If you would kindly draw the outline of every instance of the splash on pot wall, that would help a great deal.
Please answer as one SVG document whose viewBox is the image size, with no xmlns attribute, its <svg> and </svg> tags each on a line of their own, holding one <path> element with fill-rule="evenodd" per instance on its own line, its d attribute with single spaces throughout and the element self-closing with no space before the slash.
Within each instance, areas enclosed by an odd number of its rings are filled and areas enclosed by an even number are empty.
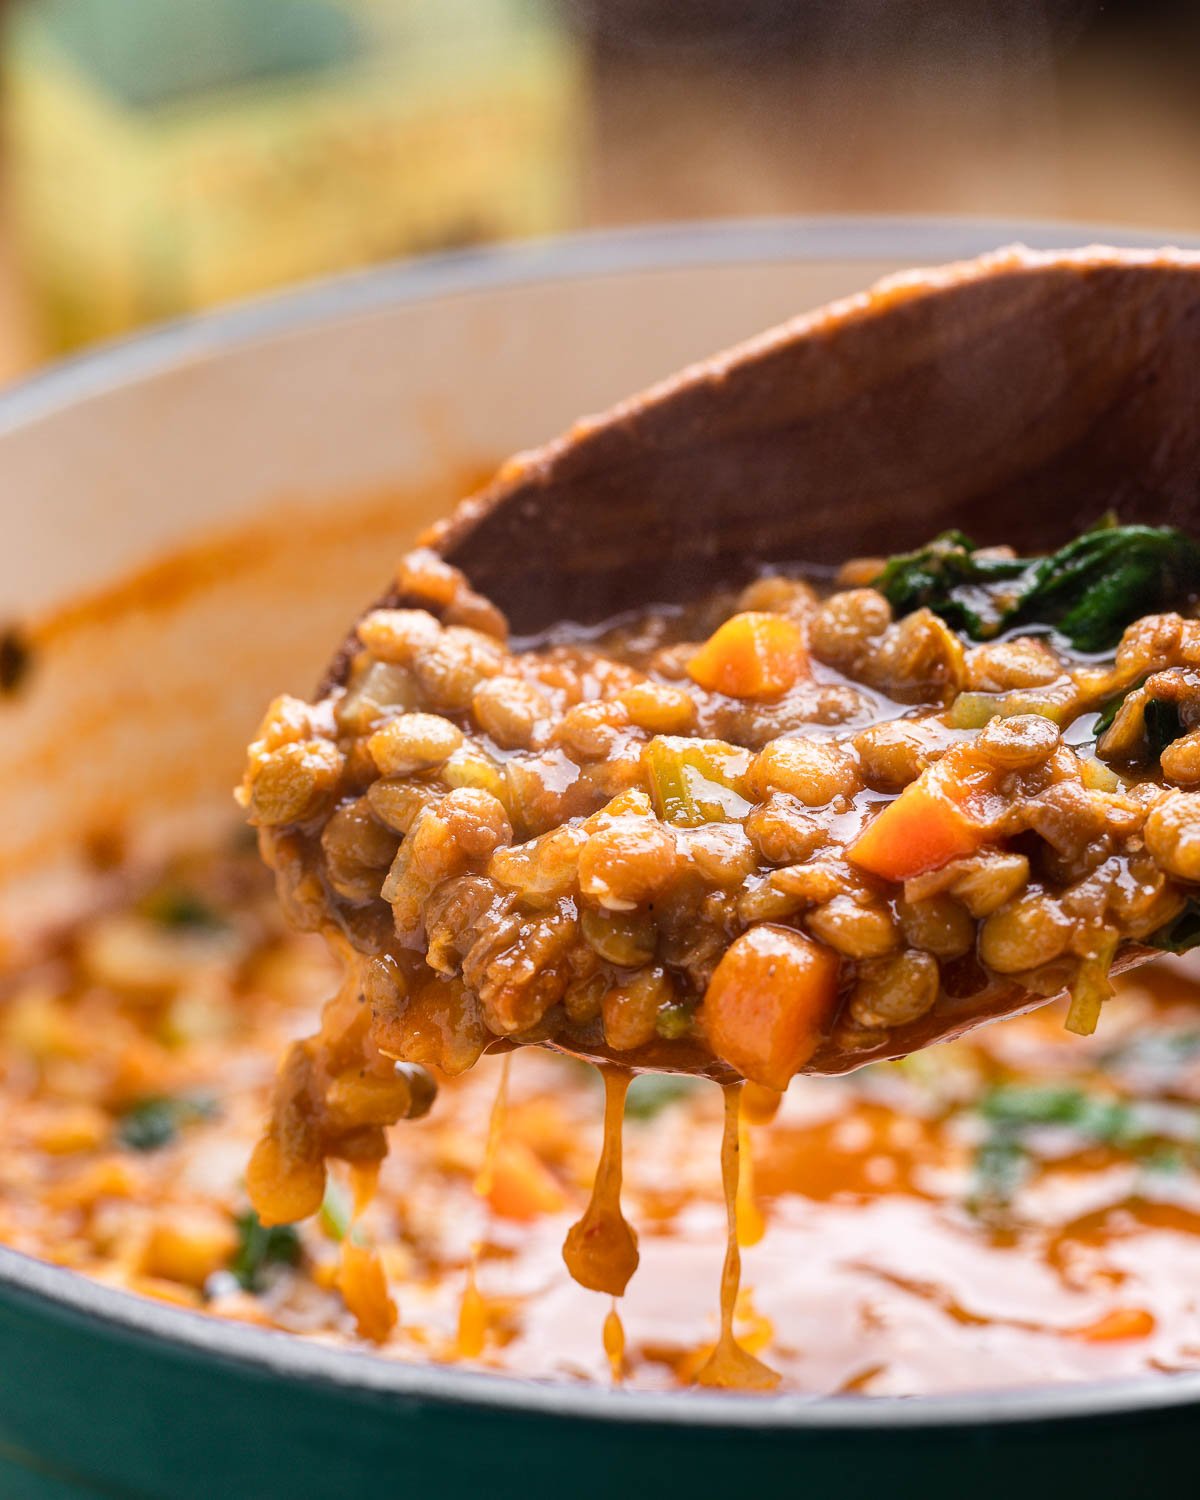
<svg viewBox="0 0 1200 1500">
<path fill-rule="evenodd" d="M 6 112 L 12 229 L 49 346 L 61 348 L 313 275 L 414 252 L 567 228 L 575 221 L 585 93 L 582 55 L 554 0 L 160 0 L 21 0 L 9 19 Z"/>
</svg>

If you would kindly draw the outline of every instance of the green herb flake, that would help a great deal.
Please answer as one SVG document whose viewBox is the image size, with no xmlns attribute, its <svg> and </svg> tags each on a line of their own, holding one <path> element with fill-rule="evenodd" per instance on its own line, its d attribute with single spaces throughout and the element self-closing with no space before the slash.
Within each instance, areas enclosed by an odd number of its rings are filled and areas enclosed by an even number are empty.
<svg viewBox="0 0 1200 1500">
<path fill-rule="evenodd" d="M 1029 1172 L 1032 1159 L 1027 1136 L 1034 1129 L 1057 1126 L 1069 1128 L 1085 1142 L 1127 1149 L 1149 1150 L 1153 1140 L 1140 1126 L 1132 1106 L 1120 1098 L 1093 1094 L 1071 1086 L 1001 1084 L 986 1092 L 975 1107 L 988 1125 L 988 1133 L 975 1152 L 967 1208 L 981 1218 L 1005 1217 Z"/>
<path fill-rule="evenodd" d="M 1139 1032 L 1105 1052 L 1099 1062 L 1105 1070 L 1136 1068 L 1172 1073 L 1195 1058 L 1200 1052 L 1200 1029 L 1185 1029 L 1170 1031 L 1156 1029 Z"/>
<path fill-rule="evenodd" d="M 1001 1085 L 988 1092 L 979 1103 L 980 1114 L 993 1126 L 1013 1131 L 1020 1131 L 1042 1126 L 1065 1125 L 1090 1141 L 1124 1146 L 1137 1139 L 1139 1133 L 1131 1106 L 1125 1100 L 1094 1095 L 1079 1089 L 1015 1085 Z"/>
<path fill-rule="evenodd" d="M 130 1106 L 122 1115 L 117 1125 L 117 1139 L 122 1146 L 139 1152 L 148 1153 L 164 1148 L 175 1140 L 183 1127 L 200 1120 L 215 1118 L 219 1111 L 215 1100 L 206 1095 L 183 1095 L 179 1096 L 149 1096 Z"/>
<path fill-rule="evenodd" d="M 626 1116 L 636 1120 L 644 1121 L 654 1118 L 665 1109 L 695 1093 L 703 1080 L 681 1074 L 641 1074 L 634 1078 L 626 1098 Z"/>
<path fill-rule="evenodd" d="M 258 1292 L 264 1288 L 270 1268 L 280 1266 L 294 1266 L 299 1263 L 302 1252 L 301 1241 L 295 1228 L 291 1225 L 263 1226 L 256 1212 L 251 1209 L 236 1218 L 235 1224 L 238 1235 L 238 1246 L 227 1267 L 243 1289 L 249 1292 Z"/>
<path fill-rule="evenodd" d="M 1004 1214 L 1010 1207 L 1017 1191 L 1028 1173 L 1028 1157 L 1024 1147 L 1015 1134 L 1005 1131 L 997 1131 L 984 1140 L 976 1151 L 972 1166 L 972 1185 L 967 1201 L 967 1209 L 978 1217 L 989 1218 Z"/>
</svg>

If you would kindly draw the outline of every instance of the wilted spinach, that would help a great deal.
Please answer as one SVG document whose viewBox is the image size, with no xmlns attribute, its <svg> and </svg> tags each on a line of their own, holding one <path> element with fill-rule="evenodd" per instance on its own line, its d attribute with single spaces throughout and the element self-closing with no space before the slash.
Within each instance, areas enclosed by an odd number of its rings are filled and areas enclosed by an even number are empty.
<svg viewBox="0 0 1200 1500">
<path fill-rule="evenodd" d="M 1054 627 L 1075 649 L 1091 653 L 1112 649 L 1127 624 L 1145 614 L 1181 605 L 1200 592 L 1200 546 L 1176 527 L 1118 526 L 1106 522 L 1046 557 L 1001 558 L 980 549 L 960 531 L 945 532 L 926 547 L 891 558 L 875 582 L 900 616 L 925 605 L 971 639 L 986 640 L 1011 627 L 1039 625 Z"/>
<path fill-rule="evenodd" d="M 1200 945 L 1200 903 L 1193 897 L 1189 897 L 1182 911 L 1169 922 L 1144 939 L 1146 946 L 1175 954 L 1182 954 Z"/>
<path fill-rule="evenodd" d="M 263 1226 L 255 1210 L 249 1209 L 235 1220 L 239 1244 L 229 1264 L 230 1271 L 244 1290 L 251 1292 L 261 1290 L 268 1268 L 279 1265 L 294 1266 L 299 1262 L 303 1248 L 297 1232 L 291 1225 Z"/>
</svg>

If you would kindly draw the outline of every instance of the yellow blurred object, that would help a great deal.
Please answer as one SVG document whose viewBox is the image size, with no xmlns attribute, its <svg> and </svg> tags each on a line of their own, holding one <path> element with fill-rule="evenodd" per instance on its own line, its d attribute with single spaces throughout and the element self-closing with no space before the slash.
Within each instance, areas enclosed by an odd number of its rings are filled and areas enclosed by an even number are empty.
<svg viewBox="0 0 1200 1500">
<path fill-rule="evenodd" d="M 562 229 L 574 221 L 585 78 L 579 49 L 551 0 L 122 0 L 24 0 L 10 19 L 6 110 L 13 234 L 51 346 L 62 348 L 309 276 L 417 251 Z"/>
</svg>

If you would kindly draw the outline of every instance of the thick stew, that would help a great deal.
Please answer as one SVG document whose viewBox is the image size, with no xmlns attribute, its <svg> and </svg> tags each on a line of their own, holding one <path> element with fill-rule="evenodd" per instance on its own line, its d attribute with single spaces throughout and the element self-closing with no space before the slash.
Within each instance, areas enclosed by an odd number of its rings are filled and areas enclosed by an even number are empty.
<svg viewBox="0 0 1200 1500">
<path fill-rule="evenodd" d="M 718 1385 L 767 1386 L 776 1378 L 733 1337 L 740 1275 L 736 1213 L 742 1084 L 752 1087 L 751 1115 L 767 1119 L 797 1072 L 841 1073 L 1065 993 L 1069 1031 L 1093 1033 L 1116 966 L 1150 949 L 1183 950 L 1200 937 L 1192 895 L 1200 877 L 1200 717 L 1200 550 L 1178 531 L 1105 523 L 1051 555 L 1026 559 L 949 533 L 914 554 L 849 563 L 832 583 L 774 574 L 682 609 L 650 609 L 594 632 L 569 628 L 528 643 L 509 641 L 503 616 L 430 550 L 401 563 L 398 606 L 366 614 L 346 678 L 316 702 L 276 701 L 252 746 L 241 794 L 294 925 L 323 932 L 342 956 L 345 978 L 316 1035 L 290 1047 L 279 1075 L 269 1127 L 249 1163 L 248 1190 L 263 1223 L 286 1224 L 320 1211 L 330 1159 L 351 1164 L 365 1206 L 391 1123 L 426 1112 L 437 1077 L 461 1075 L 486 1052 L 540 1044 L 599 1062 L 606 1082 L 606 1134 L 590 1204 L 565 1241 L 567 1266 L 584 1286 L 619 1296 L 639 1263 L 636 1237 L 620 1211 L 624 1090 L 636 1070 L 708 1074 L 727 1086 L 722 1158 L 728 1229 L 719 1345 L 697 1377 Z M 380 1266 L 351 1247 L 349 1263 L 378 1280 Z"/>
</svg>

